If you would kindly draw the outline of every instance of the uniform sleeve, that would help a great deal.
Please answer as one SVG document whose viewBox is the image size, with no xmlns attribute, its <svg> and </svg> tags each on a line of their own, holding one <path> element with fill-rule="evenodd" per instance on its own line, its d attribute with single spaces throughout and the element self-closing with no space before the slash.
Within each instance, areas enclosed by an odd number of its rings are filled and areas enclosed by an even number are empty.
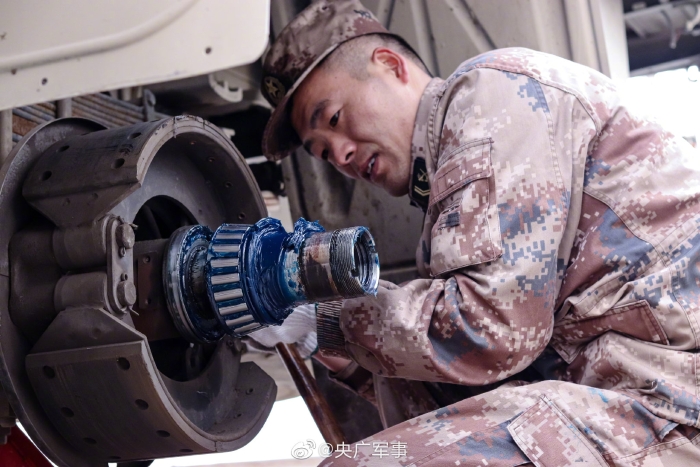
<svg viewBox="0 0 700 467">
<path fill-rule="evenodd" d="M 464 73 L 443 98 L 445 117 L 439 128 L 436 169 L 431 181 L 431 199 L 419 254 L 423 254 L 433 278 L 415 280 L 400 286 L 383 283 L 376 297 L 353 299 L 319 308 L 319 315 L 335 313 L 336 326 L 318 332 L 321 349 L 326 343 L 337 352 L 344 352 L 368 370 L 382 375 L 480 386 L 496 382 L 522 371 L 540 355 L 551 337 L 556 300 L 573 238 L 567 224 L 574 168 L 582 165 L 590 138 L 596 134 L 592 123 L 571 95 L 541 84 L 528 76 L 491 69 L 477 69 Z M 319 322 L 329 323 L 331 318 L 319 317 Z M 584 140 L 574 141 L 576 135 L 586 135 Z"/>
</svg>

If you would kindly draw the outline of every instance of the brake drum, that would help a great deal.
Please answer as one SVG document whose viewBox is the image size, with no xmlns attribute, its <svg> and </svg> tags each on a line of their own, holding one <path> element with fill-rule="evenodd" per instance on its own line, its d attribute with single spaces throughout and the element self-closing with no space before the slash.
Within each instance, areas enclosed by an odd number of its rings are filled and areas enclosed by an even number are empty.
<svg viewBox="0 0 700 467">
<path fill-rule="evenodd" d="M 252 363 L 240 363 L 241 341 L 228 336 L 211 345 L 192 344 L 180 336 L 168 315 L 162 289 L 162 254 L 170 234 L 183 226 L 201 224 L 213 229 L 225 222 L 252 223 L 265 216 L 266 209 L 254 179 L 244 159 L 223 132 L 200 118 L 185 116 L 109 130 L 92 121 L 73 118 L 54 120 L 36 128 L 15 146 L 0 174 L 0 382 L 21 424 L 41 450 L 57 465 L 74 467 L 233 450 L 243 446 L 257 434 L 269 414 L 277 391 L 273 380 Z"/>
</svg>

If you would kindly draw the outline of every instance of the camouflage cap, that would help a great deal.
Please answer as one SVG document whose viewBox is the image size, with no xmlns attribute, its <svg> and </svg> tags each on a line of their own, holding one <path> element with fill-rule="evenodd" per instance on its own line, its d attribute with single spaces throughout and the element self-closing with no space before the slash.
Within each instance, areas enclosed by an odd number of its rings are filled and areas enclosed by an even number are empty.
<svg viewBox="0 0 700 467">
<path fill-rule="evenodd" d="M 270 160 L 278 160 L 287 156 L 301 144 L 290 122 L 287 107 L 291 96 L 303 80 L 317 65 L 343 42 L 356 37 L 369 34 L 391 34 L 358 0 L 323 0 L 313 3 L 292 20 L 279 35 L 268 52 L 263 63 L 262 93 L 274 109 L 263 136 L 263 152 Z"/>
</svg>

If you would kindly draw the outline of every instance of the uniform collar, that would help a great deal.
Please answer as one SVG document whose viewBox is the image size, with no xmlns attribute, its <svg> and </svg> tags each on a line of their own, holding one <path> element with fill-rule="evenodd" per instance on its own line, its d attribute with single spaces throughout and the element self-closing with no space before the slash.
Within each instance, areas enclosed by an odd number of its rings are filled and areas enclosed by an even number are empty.
<svg viewBox="0 0 700 467">
<path fill-rule="evenodd" d="M 427 210 L 430 193 L 430 179 L 433 172 L 433 163 L 429 148 L 429 130 L 433 122 L 435 106 L 438 95 L 444 80 L 437 78 L 433 78 L 426 87 L 420 100 L 415 120 L 411 148 L 411 157 L 412 161 L 409 191 L 409 197 L 412 203 L 425 211 Z"/>
</svg>

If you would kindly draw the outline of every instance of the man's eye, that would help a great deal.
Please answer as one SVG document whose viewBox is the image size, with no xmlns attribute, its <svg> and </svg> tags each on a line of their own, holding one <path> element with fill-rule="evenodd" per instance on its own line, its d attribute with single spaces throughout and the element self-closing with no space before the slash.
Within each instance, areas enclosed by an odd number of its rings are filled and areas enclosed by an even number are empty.
<svg viewBox="0 0 700 467">
<path fill-rule="evenodd" d="M 328 160 L 328 150 L 326 149 L 324 149 L 321 154 L 321 158 L 325 161 Z"/>
<path fill-rule="evenodd" d="M 330 125 L 331 127 L 335 127 L 337 125 L 339 117 L 340 111 L 339 111 L 335 113 L 330 120 Z"/>
</svg>

